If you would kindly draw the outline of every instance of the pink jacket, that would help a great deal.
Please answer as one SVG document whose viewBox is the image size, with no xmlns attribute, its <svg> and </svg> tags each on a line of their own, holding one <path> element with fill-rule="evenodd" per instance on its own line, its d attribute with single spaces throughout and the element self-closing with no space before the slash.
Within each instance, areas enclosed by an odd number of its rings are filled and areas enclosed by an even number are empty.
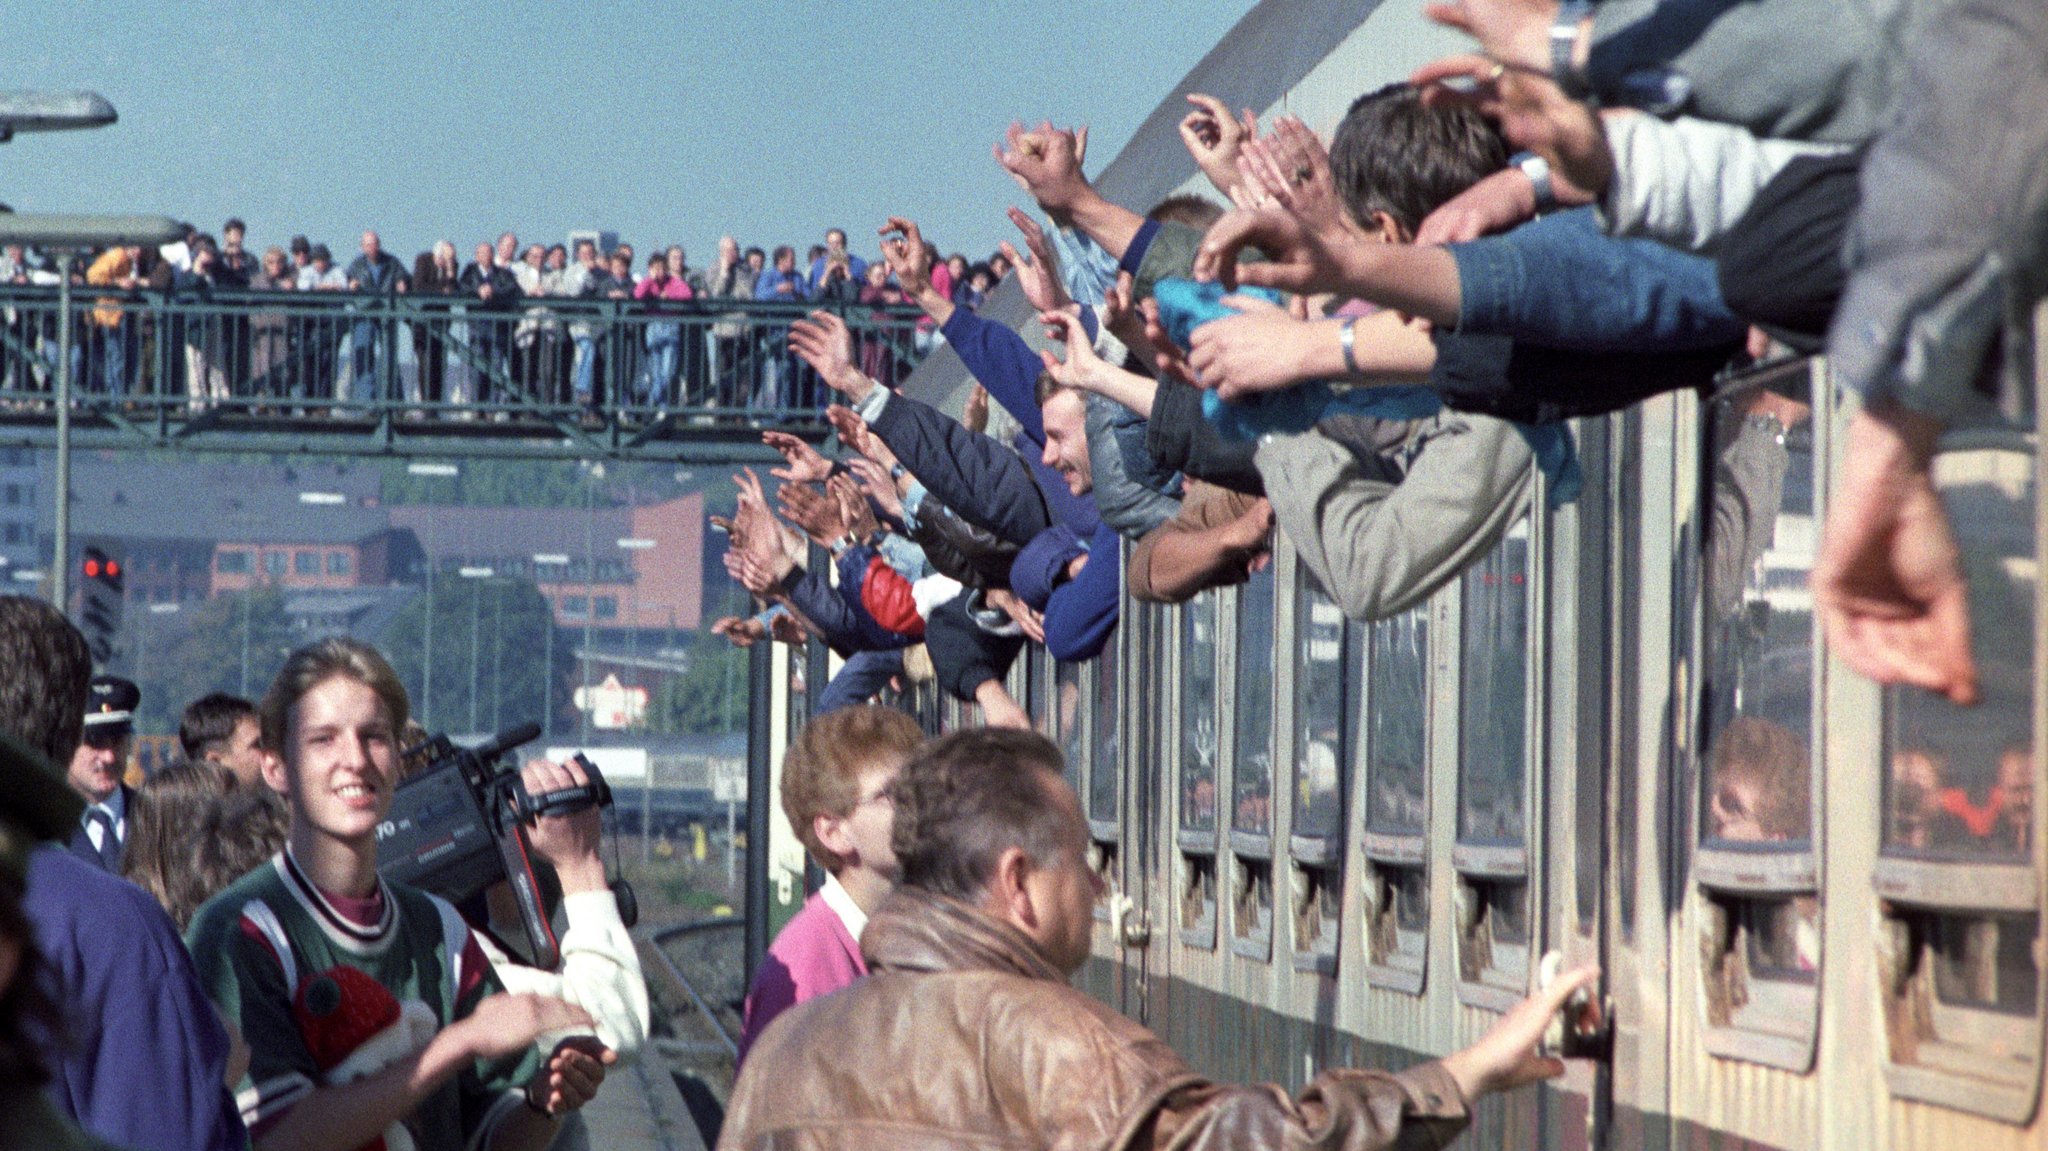
<svg viewBox="0 0 2048 1151">
<path fill-rule="evenodd" d="M 745 1001 L 742 1033 L 738 1042 L 738 1060 L 743 1062 L 754 1042 L 778 1014 L 797 1004 L 842 989 L 868 973 L 858 945 L 839 915 L 815 892 L 771 942 L 766 957 L 757 970 Z"/>
</svg>

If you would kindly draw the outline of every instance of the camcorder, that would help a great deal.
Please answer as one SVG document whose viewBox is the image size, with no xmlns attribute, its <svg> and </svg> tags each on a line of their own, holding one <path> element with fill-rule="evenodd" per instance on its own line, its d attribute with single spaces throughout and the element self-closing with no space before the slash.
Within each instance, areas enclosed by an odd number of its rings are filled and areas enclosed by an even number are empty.
<svg viewBox="0 0 2048 1151">
<path fill-rule="evenodd" d="M 613 806 L 613 795 L 597 766 L 579 753 L 574 758 L 587 777 L 587 785 L 531 795 L 506 754 L 540 736 L 539 724 L 526 723 L 497 734 L 477 747 L 463 748 L 442 733 L 403 753 L 405 760 L 426 764 L 397 787 L 389 814 L 377 829 L 379 871 L 388 879 L 426 890 L 459 906 L 470 906 L 499 881 L 509 883 L 517 904 L 532 965 L 552 970 L 560 961 L 560 948 L 543 891 L 542 872 L 531 850 L 527 830 L 540 818 Z M 638 916 L 631 888 L 620 878 L 611 884 L 623 921 L 630 927 Z"/>
</svg>

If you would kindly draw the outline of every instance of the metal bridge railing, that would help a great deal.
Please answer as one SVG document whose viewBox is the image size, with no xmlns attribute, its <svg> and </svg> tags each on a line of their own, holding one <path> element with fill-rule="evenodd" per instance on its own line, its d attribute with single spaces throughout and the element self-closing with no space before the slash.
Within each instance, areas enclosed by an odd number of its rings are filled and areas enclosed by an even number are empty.
<svg viewBox="0 0 2048 1151">
<path fill-rule="evenodd" d="M 63 347 L 55 287 L 0 286 L 0 418 L 47 414 L 58 363 L 71 359 L 74 409 L 130 423 L 228 417 L 360 418 L 426 421 L 531 418 L 589 426 L 634 426 L 679 419 L 688 424 L 819 423 L 829 390 L 785 346 L 790 322 L 819 306 L 841 315 L 853 331 L 857 366 L 886 383 L 907 375 L 931 345 L 916 309 L 837 302 L 809 305 L 730 300 L 674 302 L 528 297 L 497 307 L 468 295 L 364 295 L 341 292 L 122 292 L 84 285 L 74 289 L 71 344 Z"/>
</svg>

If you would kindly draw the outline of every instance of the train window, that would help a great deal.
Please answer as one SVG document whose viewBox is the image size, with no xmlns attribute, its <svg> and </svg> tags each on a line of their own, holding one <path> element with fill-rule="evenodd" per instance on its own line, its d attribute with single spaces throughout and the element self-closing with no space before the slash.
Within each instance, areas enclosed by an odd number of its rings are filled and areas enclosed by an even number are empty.
<svg viewBox="0 0 2048 1151">
<path fill-rule="evenodd" d="M 1270 845 L 1261 846 L 1257 841 L 1270 837 L 1272 829 L 1273 753 L 1273 661 L 1275 638 L 1275 578 L 1271 567 L 1254 575 L 1238 589 L 1234 675 L 1235 681 L 1233 735 L 1233 840 L 1239 852 L 1270 856 Z"/>
<path fill-rule="evenodd" d="M 1190 946 L 1214 948 L 1216 940 L 1218 817 L 1218 695 L 1217 662 L 1218 592 L 1208 590 L 1179 607 L 1178 700 L 1178 844 L 1182 862 L 1181 939 Z"/>
<path fill-rule="evenodd" d="M 1428 892 L 1426 862 L 1428 720 L 1429 606 L 1423 605 L 1368 627 L 1362 646 L 1366 648 L 1363 763 L 1366 783 L 1363 886 L 1367 980 L 1377 985 L 1415 993 L 1422 991 L 1428 923 Z"/>
<path fill-rule="evenodd" d="M 1818 361 L 1801 361 L 1765 370 L 1722 392 L 1706 412 L 1700 568 L 1703 606 L 1699 714 L 1704 767 L 1699 773 L 1698 846 L 1692 871 L 1700 886 L 1706 1048 L 1713 1053 L 1803 1072 L 1812 1066 L 1818 1029 L 1819 908 L 1813 812 L 1817 783 L 1813 737 L 1818 639 L 1809 583 L 1820 516 L 1814 399 L 1824 376 Z"/>
<path fill-rule="evenodd" d="M 1086 699 L 1081 664 L 1061 661 L 1054 664 L 1052 697 L 1048 714 L 1046 735 L 1060 748 L 1067 780 L 1078 795 L 1086 795 L 1083 756 L 1086 749 L 1083 715 Z"/>
<path fill-rule="evenodd" d="M 1231 844 L 1237 860 L 1233 950 L 1248 957 L 1270 961 L 1272 948 L 1274 767 L 1273 762 L 1276 577 L 1270 565 L 1238 588 L 1233 654 L 1232 795 Z"/>
<path fill-rule="evenodd" d="M 1933 459 L 1932 476 L 1954 528 L 1967 586 L 1982 701 L 1968 710 L 1911 687 L 1886 689 L 1886 770 L 1880 773 L 1883 820 L 1876 883 L 1887 924 L 1880 940 L 1890 1047 L 1887 1077 L 1894 1093 L 2019 1122 L 2032 1114 L 2042 1077 L 2042 926 L 2034 796 L 2043 779 L 2034 741 L 2040 683 L 2035 620 L 2039 586 L 2036 477 L 2038 440 L 2031 421 L 2015 424 L 1988 410 L 1950 427 Z"/>
<path fill-rule="evenodd" d="M 1017 662 L 1023 669 L 1024 685 L 1021 697 L 1036 729 L 1043 734 L 1050 732 L 1048 701 L 1049 697 L 1050 657 L 1042 647 L 1034 644 L 1026 647 L 1022 656 Z"/>
<path fill-rule="evenodd" d="M 1503 1010 L 1518 1000 L 1527 985 L 1529 969 L 1529 874 L 1525 807 L 1528 759 L 1532 529 L 1527 519 L 1515 525 L 1492 553 L 1469 569 L 1461 579 L 1459 646 L 1459 794 L 1453 864 L 1460 875 L 1456 908 L 1462 1002 Z"/>
<path fill-rule="evenodd" d="M 1122 662 L 1104 659 L 1094 662 L 1094 705 L 1091 718 L 1092 740 L 1087 811 L 1094 835 L 1099 840 L 1116 839 L 1117 829 L 1120 770 L 1119 755 L 1121 729 L 1117 667 L 1122 666 L 1145 666 L 1139 661 Z M 1134 626 L 1128 630 L 1134 633 L 1140 629 Z"/>
<path fill-rule="evenodd" d="M 1337 857 L 1334 848 L 1325 846 L 1339 837 L 1342 821 L 1344 765 L 1349 764 L 1348 709 L 1350 682 L 1346 620 L 1335 604 L 1312 584 L 1303 567 L 1295 622 L 1300 639 L 1297 653 L 1294 706 L 1298 725 L 1296 733 L 1293 838 L 1301 842 L 1294 853 L 1326 860 Z"/>
<path fill-rule="evenodd" d="M 1295 624 L 1297 636 L 1293 709 L 1296 718 L 1290 854 L 1292 859 L 1295 964 L 1298 969 L 1335 970 L 1342 882 L 1342 830 L 1360 677 L 1353 666 L 1360 655 L 1362 626 L 1350 624 L 1302 564 L 1298 566 Z"/>
<path fill-rule="evenodd" d="M 1525 838 L 1524 791 L 1527 769 L 1527 665 L 1529 593 L 1529 530 L 1526 520 L 1514 528 L 1495 551 L 1464 573 L 1460 640 L 1460 682 L 1458 839 L 1462 843 L 1521 847 Z"/>
</svg>

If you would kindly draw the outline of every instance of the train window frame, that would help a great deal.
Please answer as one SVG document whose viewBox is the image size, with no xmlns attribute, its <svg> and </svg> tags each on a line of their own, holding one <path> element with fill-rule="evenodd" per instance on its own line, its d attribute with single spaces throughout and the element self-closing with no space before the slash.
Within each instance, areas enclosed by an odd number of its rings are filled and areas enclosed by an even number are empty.
<svg viewBox="0 0 2048 1151">
<path fill-rule="evenodd" d="M 1361 941 L 1367 985 L 1419 997 L 1426 989 L 1431 917 L 1429 836 L 1433 806 L 1434 689 L 1435 646 L 1448 629 L 1453 615 L 1442 592 L 1430 602 L 1370 625 L 1362 653 L 1357 713 L 1356 765 L 1357 786 L 1371 788 L 1376 753 L 1370 719 L 1378 702 L 1373 698 L 1375 669 L 1373 638 L 1413 618 L 1421 623 L 1425 648 L 1422 661 L 1421 819 L 1414 831 L 1381 831 L 1373 829 L 1369 798 L 1356 803 L 1361 861 Z M 1403 910 L 1413 910 L 1419 922 L 1410 928 L 1401 924 Z M 1403 894 L 1420 890 L 1420 900 Z"/>
<path fill-rule="evenodd" d="M 1315 580 L 1307 564 L 1295 562 L 1291 712 L 1294 721 L 1289 790 L 1290 909 L 1293 917 L 1292 948 L 1294 969 L 1332 974 L 1337 970 L 1341 933 L 1344 845 L 1351 779 L 1354 775 L 1364 631 L 1362 625 L 1347 618 Z M 1327 834 L 1304 834 L 1301 829 L 1310 744 L 1315 742 L 1308 699 L 1315 621 L 1318 606 L 1327 608 L 1337 626 L 1336 744 L 1333 755 L 1335 817 Z"/>
<path fill-rule="evenodd" d="M 1453 920 L 1456 967 L 1455 998 L 1465 1005 L 1498 1012 L 1510 1011 L 1526 994 L 1543 932 L 1540 877 L 1531 862 L 1539 854 L 1542 829 L 1538 818 L 1545 710 L 1538 686 L 1544 664 L 1543 626 L 1547 613 L 1547 516 L 1543 510 L 1545 485 L 1539 476 L 1530 513 L 1509 527 L 1494 550 L 1455 580 L 1457 608 L 1453 670 L 1458 685 L 1455 830 L 1449 856 L 1454 875 Z M 1522 631 L 1526 654 L 1522 678 L 1523 718 L 1522 831 L 1520 844 L 1467 843 L 1462 825 L 1466 795 L 1464 711 L 1466 629 L 1472 619 L 1465 591 L 1470 575 L 1513 541 L 1519 528 L 1526 538 L 1525 606 Z M 1503 917 L 1517 917 L 1523 926 L 1521 940 L 1495 931 Z"/>
<path fill-rule="evenodd" d="M 1273 799 L 1278 773 L 1274 748 L 1279 734 L 1278 677 L 1268 673 L 1254 690 L 1265 691 L 1268 718 L 1265 750 L 1268 758 L 1266 830 L 1262 833 L 1240 830 L 1236 818 L 1245 749 L 1241 744 L 1240 705 L 1253 694 L 1244 690 L 1242 674 L 1251 664 L 1241 649 L 1245 597 L 1252 582 L 1263 576 L 1273 587 L 1269 633 L 1276 637 L 1280 632 L 1281 606 L 1278 576 L 1270 566 L 1231 590 L 1228 636 L 1230 698 L 1229 731 L 1230 818 L 1218 822 L 1229 830 L 1227 837 L 1234 865 L 1232 877 L 1230 951 L 1241 957 L 1269 963 L 1273 960 L 1275 909 L 1275 870 L 1274 829 L 1279 813 Z"/>
<path fill-rule="evenodd" d="M 1178 937 L 1182 946 L 1214 952 L 1219 936 L 1221 875 L 1219 866 L 1224 825 L 1220 801 L 1230 783 L 1222 744 L 1227 701 L 1223 693 L 1222 595 L 1210 588 L 1176 607 L 1173 634 L 1175 684 L 1171 702 L 1182 738 L 1173 740 L 1175 809 L 1174 836 L 1180 867 L 1178 887 Z M 1189 634 L 1199 628 L 1205 616 L 1208 629 L 1210 763 L 1211 825 L 1207 830 L 1187 826 L 1188 764 L 1186 732 L 1199 729 L 1200 718 L 1188 714 L 1190 689 L 1195 683 Z"/>
<path fill-rule="evenodd" d="M 1825 521 L 1829 500 L 1827 468 L 1839 420 L 1824 360 L 1813 357 L 1777 362 L 1731 378 L 1699 405 L 1697 515 L 1687 609 L 1699 671 L 1686 679 L 1692 787 L 1688 788 L 1691 920 L 1698 928 L 1700 1042 L 1709 1055 L 1805 1074 L 1817 1060 L 1822 979 L 1826 977 L 1820 902 L 1824 860 L 1827 762 L 1823 703 L 1828 684 L 1821 620 L 1810 608 L 1805 631 L 1808 651 L 1806 756 L 1808 826 L 1805 838 L 1745 846 L 1710 834 L 1706 826 L 1713 780 L 1708 761 L 1721 734 L 1710 706 L 1717 638 L 1710 601 L 1709 560 L 1723 418 L 1749 419 L 1721 407 L 1739 395 L 1763 388 L 1794 400 L 1802 392 L 1812 411 L 1800 435 L 1808 437 L 1812 529 Z M 1756 944 L 1775 907 L 1791 904 L 1797 917 L 1801 900 L 1812 903 L 1814 953 L 1811 973 L 1761 963 Z"/>
<path fill-rule="evenodd" d="M 1877 956 L 1879 996 L 1886 1021 L 1882 1069 L 1893 1098 L 1916 1100 L 2016 1124 L 2034 1119 L 2048 1057 L 2044 1052 L 2044 1033 L 2048 1033 L 2048 966 L 2042 961 L 2048 921 L 2043 909 L 2045 810 L 2037 802 L 2032 812 L 2032 843 L 2027 856 L 2012 861 L 1908 855 L 1881 839 L 1871 878 L 1878 899 Z M 1950 1001 L 1939 989 L 1942 938 L 1959 927 L 2006 920 L 2031 921 L 2034 993 L 2031 1013 L 2011 1012 L 1991 1004 Z M 1978 428 L 1953 425 L 1937 444 L 1933 471 L 1940 491 L 1939 463 L 1942 453 L 1979 447 L 2022 452 L 2031 458 L 2033 561 L 2038 574 L 2048 556 L 2048 499 L 2042 498 L 2048 467 L 2041 454 L 2044 409 L 2039 405 L 2021 428 Z M 2042 738 L 2048 731 L 2048 611 L 2043 610 L 2043 585 L 2037 577 L 2033 593 L 2034 621 L 2028 707 L 2033 745 L 2033 787 L 2040 795 L 2043 782 Z M 1894 757 L 1894 713 L 1909 688 L 1882 689 L 1881 765 L 1889 765 Z M 2048 379 L 2048 348 L 2042 348 L 2036 379 Z M 1880 765 L 1874 778 L 1888 779 L 1888 769 Z M 1957 546 L 1967 553 L 1967 544 L 1958 532 Z M 2046 305 L 2035 321 L 2048 320 Z"/>
</svg>

